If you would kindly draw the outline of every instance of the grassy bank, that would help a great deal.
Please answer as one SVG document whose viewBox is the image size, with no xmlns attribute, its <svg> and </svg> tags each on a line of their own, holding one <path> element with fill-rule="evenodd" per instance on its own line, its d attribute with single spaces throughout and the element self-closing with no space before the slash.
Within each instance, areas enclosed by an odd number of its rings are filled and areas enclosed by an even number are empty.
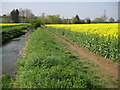
<svg viewBox="0 0 120 90">
<path fill-rule="evenodd" d="M 10 40 L 11 39 L 16 38 L 14 37 L 19 37 L 21 35 L 25 33 L 28 28 L 28 25 L 23 25 L 21 26 L 9 26 L 5 27 L 0 30 L 0 37 L 2 37 L 2 42 L 4 43 Z"/>
<path fill-rule="evenodd" d="M 20 65 L 20 69 L 18 73 L 17 74 L 16 79 L 14 82 L 14 87 L 19 88 L 90 88 L 101 88 L 104 86 L 102 85 L 104 81 L 101 81 L 99 77 L 95 74 L 95 72 L 90 69 L 94 65 L 85 61 L 84 62 L 82 57 L 78 57 L 75 52 L 68 50 L 66 44 L 62 43 L 61 41 L 56 39 L 51 35 L 43 29 L 38 28 L 40 29 L 37 30 L 31 35 L 30 36 L 24 52 L 25 55 L 22 60 L 18 64 Z"/>
</svg>

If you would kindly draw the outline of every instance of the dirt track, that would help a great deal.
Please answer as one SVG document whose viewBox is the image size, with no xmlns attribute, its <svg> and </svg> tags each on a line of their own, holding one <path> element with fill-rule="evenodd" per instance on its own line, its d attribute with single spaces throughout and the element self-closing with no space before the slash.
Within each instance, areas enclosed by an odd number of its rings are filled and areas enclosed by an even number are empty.
<svg viewBox="0 0 120 90">
<path fill-rule="evenodd" d="M 99 56 L 92 52 L 83 47 L 80 46 L 74 42 L 58 34 L 54 33 L 50 31 L 47 32 L 49 32 L 55 37 L 57 38 L 68 45 L 70 49 L 76 51 L 79 55 L 91 60 L 93 60 L 91 61 L 99 65 L 101 70 L 105 71 L 104 72 L 105 76 L 110 75 L 111 75 L 113 80 L 118 80 L 118 64 L 109 59 Z"/>
</svg>

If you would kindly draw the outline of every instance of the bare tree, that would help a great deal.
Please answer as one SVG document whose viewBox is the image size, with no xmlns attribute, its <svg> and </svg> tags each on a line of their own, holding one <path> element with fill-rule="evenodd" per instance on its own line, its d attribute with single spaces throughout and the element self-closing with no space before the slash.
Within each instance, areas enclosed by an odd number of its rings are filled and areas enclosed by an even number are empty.
<svg viewBox="0 0 120 90">
<path fill-rule="evenodd" d="M 25 17 L 29 18 L 28 19 L 32 18 L 36 17 L 35 16 L 30 9 L 26 9 L 24 10 L 25 12 Z"/>
<path fill-rule="evenodd" d="M 20 8 L 19 11 L 20 12 L 20 16 L 25 17 L 29 19 L 30 18 L 34 18 L 35 16 L 30 9 L 24 9 Z"/>
<path fill-rule="evenodd" d="M 20 8 L 19 10 L 20 14 L 21 17 L 23 22 L 25 22 L 29 20 L 27 19 L 31 19 L 35 18 L 35 16 L 30 9 L 24 9 Z"/>
<path fill-rule="evenodd" d="M 25 17 L 25 13 L 24 9 L 20 8 L 19 10 L 20 14 L 20 16 Z"/>
</svg>

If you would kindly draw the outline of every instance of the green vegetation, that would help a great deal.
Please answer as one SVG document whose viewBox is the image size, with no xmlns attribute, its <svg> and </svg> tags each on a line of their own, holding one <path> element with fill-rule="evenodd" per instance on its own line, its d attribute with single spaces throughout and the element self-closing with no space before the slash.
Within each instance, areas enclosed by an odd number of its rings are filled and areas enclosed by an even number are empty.
<svg viewBox="0 0 120 90">
<path fill-rule="evenodd" d="M 12 88 L 11 81 L 12 83 L 12 79 L 8 76 L 10 75 L 5 75 L 3 76 L 1 82 L 2 80 L 2 88 Z M 1 79 L 1 78 L 0 77 L 0 79 Z"/>
<path fill-rule="evenodd" d="M 10 27 L 20 26 L 22 25 L 4 25 L 6 26 L 1 26 L 2 29 Z M 0 33 L 2 31 L 1 29 Z"/>
<path fill-rule="evenodd" d="M 0 17 L 0 23 L 13 23 L 13 21 L 9 18 L 11 17 Z"/>
<path fill-rule="evenodd" d="M 37 20 L 32 19 L 34 20 L 31 20 L 31 28 L 38 29 L 36 28 L 41 27 L 42 24 L 40 20 L 36 19 Z"/>
<path fill-rule="evenodd" d="M 0 37 L 2 37 L 2 41 L 3 43 L 6 42 L 11 39 L 19 36 L 25 33 L 28 28 L 28 25 L 25 25 L 21 26 L 7 27 L 5 28 L 4 26 L 4 28 L 0 30 Z"/>
<path fill-rule="evenodd" d="M 75 24 L 84 24 L 85 22 L 85 21 L 80 19 L 78 15 L 77 15 L 72 19 L 72 23 Z"/>
<path fill-rule="evenodd" d="M 60 29 L 56 28 L 48 27 L 48 30 L 50 30 L 62 35 L 70 39 L 71 40 L 72 40 L 77 43 L 81 46 L 83 46 L 87 48 L 92 51 L 101 56 L 105 56 L 104 57 L 112 59 L 114 61 L 115 61 L 119 62 L 118 47 L 118 40 L 115 39 L 117 38 L 110 38 L 106 39 L 106 37 L 102 36 L 101 38 L 99 35 L 95 34 L 89 34 L 77 32 L 70 30 L 69 30 L 62 28 L 58 28 Z"/>
<path fill-rule="evenodd" d="M 101 81 L 99 77 L 95 74 L 96 73 L 89 68 L 92 68 L 88 65 L 87 67 L 87 62 L 81 60 L 84 58 L 77 57 L 75 53 L 71 51 L 66 48 L 67 46 L 59 40 L 54 38 L 51 34 L 44 30 L 47 28 L 43 29 L 40 29 L 40 28 L 38 29 L 30 35 L 28 42 L 26 45 L 24 53 L 25 54 L 22 60 L 23 61 L 18 62 L 19 66 L 20 64 L 20 69 L 18 73 L 17 74 L 14 87 L 19 88 L 86 88 L 90 89 L 95 88 L 101 88 L 104 86 L 102 85 L 104 81 Z"/>
<path fill-rule="evenodd" d="M 10 14 L 10 16 L 11 20 L 15 23 L 19 23 L 19 11 L 20 10 L 16 9 L 17 10 L 13 9 Z"/>
</svg>

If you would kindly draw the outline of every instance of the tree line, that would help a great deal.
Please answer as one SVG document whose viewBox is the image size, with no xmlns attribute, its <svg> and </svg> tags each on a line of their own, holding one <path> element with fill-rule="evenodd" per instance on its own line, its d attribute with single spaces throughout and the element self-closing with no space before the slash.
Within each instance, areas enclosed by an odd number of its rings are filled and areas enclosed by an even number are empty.
<svg viewBox="0 0 120 90">
<path fill-rule="evenodd" d="M 1 16 L 3 20 L 3 22 L 2 20 L 3 23 L 5 18 L 8 23 L 12 22 L 15 23 L 21 23 L 19 22 L 24 23 L 26 23 L 35 22 L 36 18 L 41 24 L 83 24 L 98 23 L 112 23 L 117 22 L 119 21 L 115 21 L 114 18 L 111 17 L 107 22 L 106 19 L 107 21 L 107 17 L 101 16 L 102 17 L 98 17 L 93 20 L 89 19 L 91 18 L 79 19 L 81 18 L 77 15 L 70 19 L 62 18 L 61 19 L 59 15 L 51 15 L 43 16 L 45 15 L 41 16 L 35 16 L 30 9 L 24 9 L 20 8 L 22 9 L 17 10 L 19 9 L 14 9 L 9 13 L 11 14 L 5 14 L 2 16 Z"/>
</svg>

